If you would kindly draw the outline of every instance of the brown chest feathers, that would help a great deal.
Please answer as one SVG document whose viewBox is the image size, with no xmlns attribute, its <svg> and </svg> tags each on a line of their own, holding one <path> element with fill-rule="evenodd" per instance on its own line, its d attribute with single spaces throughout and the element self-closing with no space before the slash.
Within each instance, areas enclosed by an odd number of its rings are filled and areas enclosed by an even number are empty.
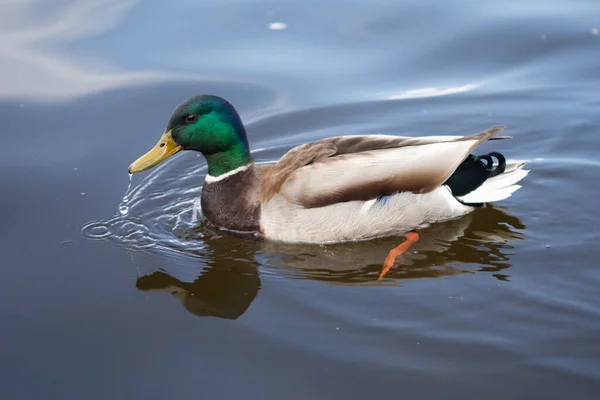
<svg viewBox="0 0 600 400">
<path fill-rule="evenodd" d="M 213 225 L 231 230 L 245 232 L 260 232 L 260 205 L 258 201 L 258 181 L 254 165 L 246 169 L 220 180 L 205 183 L 202 190 L 201 203 L 203 213 Z"/>
</svg>

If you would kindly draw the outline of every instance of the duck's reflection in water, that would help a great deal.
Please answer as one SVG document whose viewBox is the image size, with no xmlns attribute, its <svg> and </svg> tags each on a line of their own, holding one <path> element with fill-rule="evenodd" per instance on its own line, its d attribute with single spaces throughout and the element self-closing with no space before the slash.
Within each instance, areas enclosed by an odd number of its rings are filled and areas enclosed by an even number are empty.
<svg viewBox="0 0 600 400">
<path fill-rule="evenodd" d="M 164 290 L 178 297 L 189 311 L 197 315 L 234 319 L 240 317 L 248 308 L 260 290 L 259 267 L 269 269 L 274 273 L 292 278 L 310 279 L 339 284 L 381 284 L 377 280 L 387 253 L 402 240 L 402 236 L 385 238 L 362 242 L 321 246 L 315 245 L 292 245 L 268 242 L 261 243 L 232 237 L 217 235 L 206 235 L 204 239 L 207 251 L 200 257 L 207 266 L 193 282 L 184 282 L 164 272 L 155 272 L 137 279 L 137 287 L 141 290 Z M 420 238 L 387 274 L 385 281 L 390 282 L 421 278 L 432 278 L 484 271 L 493 273 L 496 278 L 506 280 L 508 276 L 505 271 L 511 266 L 510 259 L 512 244 L 522 240 L 525 226 L 521 220 L 496 207 L 484 207 L 462 218 L 434 225 L 419 232 Z"/>
<path fill-rule="evenodd" d="M 236 319 L 243 315 L 257 295 L 260 288 L 260 281 L 257 270 L 254 266 L 254 270 L 247 273 L 241 273 L 235 270 L 208 268 L 193 282 L 184 282 L 166 273 L 158 271 L 138 278 L 136 282 L 137 288 L 141 290 L 163 290 L 179 298 L 187 310 L 198 316 L 213 316 L 228 319 Z"/>
<path fill-rule="evenodd" d="M 499 273 L 511 266 L 510 257 L 513 244 L 523 239 L 523 234 L 518 231 L 526 228 L 521 220 L 496 207 L 485 207 L 461 218 L 433 225 L 419 232 L 420 238 L 386 275 L 386 280 L 424 278 L 432 278 L 480 271 L 499 272 L 493 275 L 500 279 L 505 279 L 506 275 Z M 283 254 L 276 260 L 271 260 L 273 264 L 289 267 L 289 273 L 298 277 L 322 280 L 344 284 L 364 282 L 376 282 L 385 259 L 389 251 L 405 240 L 404 236 L 377 239 L 359 243 L 330 245 L 321 247 L 295 246 L 269 243 L 265 245 L 269 252 Z"/>
<path fill-rule="evenodd" d="M 260 264 L 253 260 L 256 250 L 256 243 L 240 239 L 235 243 L 230 243 L 227 236 L 213 235 L 206 235 L 202 238 L 206 246 L 205 251 L 192 260 L 193 265 L 187 263 L 186 268 L 195 269 L 201 263 L 203 267 L 197 277 L 190 282 L 183 281 L 163 271 L 158 271 L 139 277 L 136 282 L 136 287 L 142 291 L 156 290 L 165 291 L 179 298 L 187 310 L 199 316 L 211 316 L 228 319 L 236 319 L 244 314 L 259 292 L 261 285 L 258 269 Z"/>
</svg>

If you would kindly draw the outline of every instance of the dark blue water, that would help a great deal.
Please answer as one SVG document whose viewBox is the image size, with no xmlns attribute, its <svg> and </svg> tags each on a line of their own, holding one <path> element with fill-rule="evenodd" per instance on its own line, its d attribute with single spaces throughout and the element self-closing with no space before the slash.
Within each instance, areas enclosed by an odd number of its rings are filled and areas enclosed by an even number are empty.
<svg viewBox="0 0 600 400">
<path fill-rule="evenodd" d="M 0 292 L 0 399 L 164 399 L 178 398 L 313 399 L 369 398 L 450 399 L 596 399 L 600 388 L 600 297 L 598 183 L 600 172 L 600 2 L 593 0 L 477 2 L 467 1 L 237 1 L 32 0 L 0 2 L 0 129 L 3 150 L 0 159 L 0 241 L 2 281 Z M 420 231 L 421 239 L 382 282 L 377 279 L 384 258 L 399 238 L 326 246 L 300 246 L 253 242 L 216 232 L 202 222 L 197 200 L 207 169 L 203 157 L 182 153 L 155 169 L 135 176 L 128 192 L 127 166 L 156 142 L 175 107 L 189 96 L 211 93 L 233 102 L 245 122 L 255 159 L 271 163 L 295 145 L 332 135 L 374 133 L 417 136 L 471 134 L 501 124 L 514 139 L 484 145 L 512 158 L 532 160 L 521 190 L 496 206 Z"/>
</svg>

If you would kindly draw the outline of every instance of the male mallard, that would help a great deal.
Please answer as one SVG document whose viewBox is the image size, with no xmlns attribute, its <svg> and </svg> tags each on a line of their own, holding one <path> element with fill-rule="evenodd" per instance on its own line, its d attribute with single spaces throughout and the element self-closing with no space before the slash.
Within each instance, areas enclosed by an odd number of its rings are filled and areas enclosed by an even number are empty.
<svg viewBox="0 0 600 400">
<path fill-rule="evenodd" d="M 218 96 L 204 95 L 191 98 L 179 105 L 172 114 L 166 130 L 155 147 L 130 165 L 129 173 L 137 173 L 153 167 L 181 150 L 194 150 L 202 153 L 208 164 L 208 174 L 205 179 L 201 197 L 201 206 L 208 221 L 219 228 L 235 233 L 248 233 L 266 239 L 289 242 L 320 243 L 361 240 L 415 230 L 431 223 L 455 218 L 470 212 L 484 203 L 506 199 L 521 186 L 515 184 L 527 175 L 524 161 L 506 161 L 504 156 L 495 152 L 478 157 L 470 153 L 487 140 L 507 138 L 495 136 L 505 127 L 494 127 L 477 134 L 462 136 L 405 137 L 382 135 L 354 135 L 330 137 L 293 148 L 273 165 L 255 165 L 249 149 L 245 128 L 238 113 L 230 103 Z M 413 233 L 408 235 L 408 245 L 419 237 Z"/>
</svg>

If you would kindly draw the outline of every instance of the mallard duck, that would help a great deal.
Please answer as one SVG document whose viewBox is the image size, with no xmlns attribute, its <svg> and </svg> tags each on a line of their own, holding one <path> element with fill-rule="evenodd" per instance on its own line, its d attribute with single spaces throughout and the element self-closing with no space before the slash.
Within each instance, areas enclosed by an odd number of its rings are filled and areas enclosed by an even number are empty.
<svg viewBox="0 0 600 400">
<path fill-rule="evenodd" d="M 486 141 L 508 138 L 498 135 L 506 127 L 496 126 L 475 134 L 460 136 L 436 136 L 414 137 L 383 135 L 352 135 L 329 137 L 292 148 L 276 163 L 269 165 L 255 165 L 249 147 L 245 127 L 235 107 L 221 97 L 203 94 L 184 101 L 173 112 L 164 133 L 155 147 L 130 165 L 128 173 L 137 173 L 149 169 L 182 150 L 200 151 L 207 161 L 208 171 L 201 193 L 201 206 L 208 223 L 234 234 L 248 234 L 261 239 L 297 243 L 326 243 L 362 240 L 409 232 L 407 244 L 419 238 L 414 231 L 429 224 L 459 217 L 486 203 L 505 199 L 522 186 L 516 184 L 526 176 L 525 161 L 508 161 L 498 152 L 481 155 L 471 153 Z"/>
</svg>

